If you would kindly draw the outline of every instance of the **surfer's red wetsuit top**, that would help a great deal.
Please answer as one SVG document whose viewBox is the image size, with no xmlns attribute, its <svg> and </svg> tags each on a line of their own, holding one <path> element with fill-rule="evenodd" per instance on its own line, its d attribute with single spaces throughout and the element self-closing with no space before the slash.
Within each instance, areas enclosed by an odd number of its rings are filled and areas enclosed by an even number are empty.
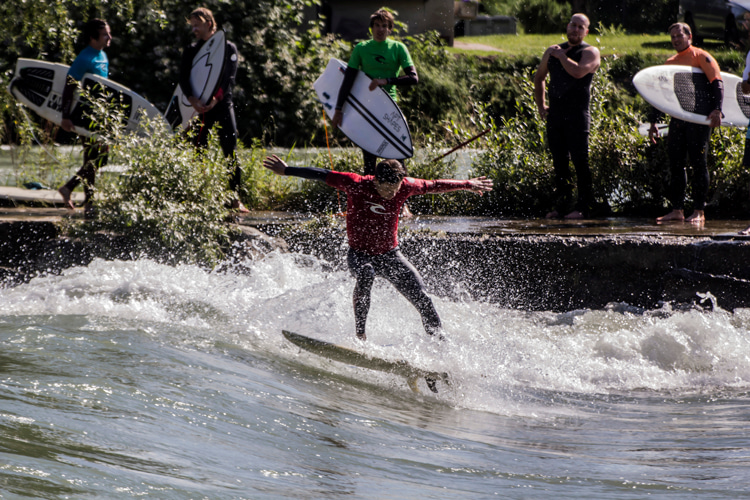
<svg viewBox="0 0 750 500">
<path fill-rule="evenodd" d="M 397 234 L 399 217 L 403 203 L 411 196 L 432 193 L 438 193 L 470 188 L 470 182 L 461 180 L 427 180 L 408 177 L 404 178 L 400 189 L 392 199 L 387 200 L 378 194 L 375 188 L 373 176 L 364 176 L 354 173 L 345 173 L 330 171 L 324 181 L 329 185 L 347 193 L 347 232 L 350 248 L 373 255 L 382 255 L 398 246 Z"/>
</svg>

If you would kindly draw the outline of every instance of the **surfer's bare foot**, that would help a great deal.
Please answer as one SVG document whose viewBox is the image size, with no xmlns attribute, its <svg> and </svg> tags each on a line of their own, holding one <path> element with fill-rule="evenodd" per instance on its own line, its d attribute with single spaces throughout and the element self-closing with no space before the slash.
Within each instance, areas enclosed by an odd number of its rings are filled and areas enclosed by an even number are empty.
<svg viewBox="0 0 750 500">
<path fill-rule="evenodd" d="M 555 210 L 552 211 L 547 213 L 545 216 L 546 219 L 552 219 L 559 218 L 559 212 L 558 212 Z"/>
<path fill-rule="evenodd" d="M 231 205 L 231 209 L 239 213 L 245 214 L 250 212 L 242 203 L 240 200 L 236 199 L 232 201 Z"/>
<path fill-rule="evenodd" d="M 705 214 L 703 210 L 695 210 L 690 216 L 685 219 L 685 222 L 690 222 L 688 223 L 700 225 L 705 223 Z"/>
<path fill-rule="evenodd" d="M 750 226 L 748 226 L 748 227 L 738 232 L 738 235 L 745 236 L 750 236 Z"/>
<path fill-rule="evenodd" d="M 356 335 L 357 339 L 364 341 L 366 340 L 366 334 L 364 333 L 357 333 Z"/>
<path fill-rule="evenodd" d="M 579 211 L 575 210 L 564 216 L 564 219 L 573 220 L 577 220 L 582 219 L 584 218 L 584 214 Z"/>
<path fill-rule="evenodd" d="M 657 222 L 678 221 L 684 221 L 685 219 L 684 215 L 684 211 L 680 209 L 676 209 L 663 216 L 656 219 Z"/>
<path fill-rule="evenodd" d="M 75 206 L 71 200 L 71 190 L 64 186 L 57 190 L 63 200 L 64 207 L 70 210 L 75 210 Z"/>
</svg>

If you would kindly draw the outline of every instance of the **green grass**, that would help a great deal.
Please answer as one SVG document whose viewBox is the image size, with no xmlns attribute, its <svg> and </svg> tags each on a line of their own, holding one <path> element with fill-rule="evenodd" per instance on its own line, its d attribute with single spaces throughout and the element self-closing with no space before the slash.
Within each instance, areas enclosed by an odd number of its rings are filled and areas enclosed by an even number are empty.
<svg viewBox="0 0 750 500">
<path fill-rule="evenodd" d="M 586 38 L 586 42 L 599 48 L 603 56 L 621 56 L 638 52 L 665 58 L 675 54 L 668 35 L 626 34 L 611 34 L 601 35 L 590 33 Z M 462 42 L 486 45 L 500 50 L 504 56 L 517 57 L 541 56 L 548 46 L 566 41 L 565 34 L 555 35 L 539 35 L 535 34 L 507 35 L 493 35 L 462 37 L 456 38 L 456 42 Z M 721 54 L 740 53 L 722 43 L 707 41 L 700 46 L 718 57 Z M 449 49 L 452 53 L 465 53 L 473 55 L 490 56 L 496 56 L 500 54 L 496 51 L 466 50 L 453 47 Z"/>
</svg>

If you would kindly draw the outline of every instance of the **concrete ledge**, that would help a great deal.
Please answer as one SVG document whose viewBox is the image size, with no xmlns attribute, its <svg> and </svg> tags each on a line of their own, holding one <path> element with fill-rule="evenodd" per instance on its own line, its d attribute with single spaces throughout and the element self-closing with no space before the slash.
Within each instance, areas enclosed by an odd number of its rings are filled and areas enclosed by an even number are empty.
<svg viewBox="0 0 750 500">
<path fill-rule="evenodd" d="M 613 303 L 624 303 L 637 307 L 652 309 L 665 302 L 683 305 L 717 306 L 729 310 L 750 306 L 750 268 L 744 264 L 750 256 L 750 241 L 674 236 L 608 236 L 586 237 L 543 235 L 516 235 L 454 234 L 447 236 L 417 235 L 401 237 L 401 249 L 422 274 L 431 293 L 458 299 L 465 297 L 496 303 L 506 307 L 528 310 L 566 311 L 584 308 L 601 309 Z M 286 237 L 291 250 L 312 254 L 330 261 L 334 267 L 344 268 L 347 248 L 343 235 L 329 234 L 325 236 L 296 232 Z"/>
<path fill-rule="evenodd" d="M 472 232 L 451 233 L 420 230 L 407 232 L 400 237 L 402 250 L 422 274 L 431 293 L 459 300 L 468 298 L 496 303 L 504 307 L 532 310 L 570 311 L 583 308 L 602 309 L 613 303 L 625 303 L 631 306 L 652 309 L 665 302 L 681 305 L 717 306 L 729 310 L 750 306 L 750 240 L 723 235 L 701 236 L 633 234 L 496 234 Z M 133 259 L 132 243 L 117 235 L 98 233 L 85 242 L 60 236 L 59 220 L 0 220 L 0 287 L 14 286 L 41 274 L 56 274 L 71 266 L 86 265 L 95 258 L 114 259 Z M 268 223 L 256 218 L 252 224 L 244 223 L 230 251 L 228 262 L 221 267 L 228 272 L 252 272 L 252 261 L 272 251 L 292 251 L 314 255 L 327 261 L 331 269 L 346 269 L 347 246 L 342 221 L 337 221 L 330 227 L 309 227 L 295 219 L 277 219 Z"/>
</svg>

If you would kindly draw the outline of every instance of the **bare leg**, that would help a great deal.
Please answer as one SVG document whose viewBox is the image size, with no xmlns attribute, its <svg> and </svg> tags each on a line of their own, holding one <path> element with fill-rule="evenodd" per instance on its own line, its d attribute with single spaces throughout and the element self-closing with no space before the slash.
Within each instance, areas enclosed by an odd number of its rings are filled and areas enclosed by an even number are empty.
<svg viewBox="0 0 750 500">
<path fill-rule="evenodd" d="M 657 222 L 676 221 L 684 221 L 685 219 L 684 214 L 684 210 L 680 209 L 676 209 L 663 216 L 656 219 Z"/>
</svg>

